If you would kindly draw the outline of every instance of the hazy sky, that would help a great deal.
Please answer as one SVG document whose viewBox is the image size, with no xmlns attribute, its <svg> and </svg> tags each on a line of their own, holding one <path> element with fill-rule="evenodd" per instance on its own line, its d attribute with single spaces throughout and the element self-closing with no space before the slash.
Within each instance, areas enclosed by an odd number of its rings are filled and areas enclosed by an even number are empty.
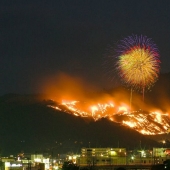
<svg viewBox="0 0 170 170">
<path fill-rule="evenodd" d="M 132 34 L 140 34 L 145 35 L 153 40 L 157 45 L 159 49 L 161 58 L 161 72 L 170 72 L 170 0 L 163 0 L 89 0 L 41 0 L 25 1 L 21 0 L 15 1 L 9 0 L 0 2 L 0 90 L 0 94 L 11 93 L 30 93 L 39 92 L 39 84 L 43 84 L 44 79 L 49 76 L 55 75 L 59 72 L 63 72 L 75 76 L 79 76 L 91 83 L 102 87 L 115 83 L 109 81 L 110 77 L 107 77 L 103 68 L 104 56 L 109 45 L 113 45 L 121 39 Z"/>
</svg>

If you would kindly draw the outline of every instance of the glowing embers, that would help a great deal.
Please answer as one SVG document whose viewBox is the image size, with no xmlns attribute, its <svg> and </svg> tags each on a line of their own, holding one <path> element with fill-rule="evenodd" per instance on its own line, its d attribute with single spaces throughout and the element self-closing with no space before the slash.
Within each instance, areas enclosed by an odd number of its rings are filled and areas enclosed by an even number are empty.
<svg viewBox="0 0 170 170">
<path fill-rule="evenodd" d="M 48 106 L 61 111 L 71 114 L 75 116 L 87 117 L 92 118 L 96 121 L 102 118 L 108 118 L 110 121 L 119 123 L 125 126 L 127 126 L 143 134 L 150 135 L 160 134 L 167 133 L 170 131 L 170 119 L 168 115 L 169 114 L 164 114 L 160 112 L 148 112 L 140 110 L 138 111 L 128 111 L 128 106 L 123 105 L 121 106 L 116 106 L 111 102 L 105 103 L 101 103 L 97 102 L 97 104 L 85 102 L 75 101 L 67 101 L 63 100 L 60 104 L 58 103 L 57 102 L 55 106 Z"/>
<path fill-rule="evenodd" d="M 88 113 L 84 111 L 82 111 L 84 110 L 80 108 L 82 107 L 78 107 L 78 104 L 81 102 L 77 101 L 67 101 L 63 100 L 62 102 L 63 106 L 64 104 L 68 110 L 72 112 L 70 113 L 72 113 L 77 116 L 79 115 L 80 116 L 88 116 Z"/>
<path fill-rule="evenodd" d="M 62 103 L 62 105 L 66 106 L 67 110 L 66 112 L 70 112 L 77 116 L 78 115 L 84 117 L 92 117 L 96 120 L 97 120 L 103 117 L 108 117 L 110 113 L 113 113 L 114 104 L 113 103 L 109 103 L 101 104 L 99 103 L 95 105 L 91 105 L 86 102 L 72 101 L 67 101 L 63 100 Z"/>
<path fill-rule="evenodd" d="M 125 124 L 132 128 L 135 128 L 133 127 L 137 126 L 136 122 L 132 122 L 126 121 L 123 120 L 123 124 Z"/>
<path fill-rule="evenodd" d="M 135 112 L 131 112 L 124 114 L 116 114 L 114 117 L 114 121 L 117 121 L 123 124 L 124 125 L 128 126 L 143 134 L 152 135 L 157 134 L 161 134 L 166 133 L 170 126 L 170 120 L 167 114 L 162 114 L 158 112 L 151 112 L 137 111 L 133 111 Z"/>
<path fill-rule="evenodd" d="M 97 105 L 92 105 L 94 106 L 90 107 L 91 116 L 95 119 L 98 119 L 104 117 L 108 117 L 110 114 L 109 110 L 110 108 L 114 108 L 114 105 L 111 103 L 102 104 L 98 103 Z"/>
</svg>

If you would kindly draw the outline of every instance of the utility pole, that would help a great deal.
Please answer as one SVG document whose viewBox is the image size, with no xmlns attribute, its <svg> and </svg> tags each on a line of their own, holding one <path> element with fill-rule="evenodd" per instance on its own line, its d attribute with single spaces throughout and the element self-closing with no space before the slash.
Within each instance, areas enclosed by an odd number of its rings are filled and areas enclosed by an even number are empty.
<svg viewBox="0 0 170 170">
<path fill-rule="evenodd" d="M 52 170 L 53 170 L 53 149 L 51 153 L 52 163 Z"/>
<path fill-rule="evenodd" d="M 31 159 L 28 159 L 28 170 L 31 170 L 31 162 L 29 160 Z"/>
</svg>

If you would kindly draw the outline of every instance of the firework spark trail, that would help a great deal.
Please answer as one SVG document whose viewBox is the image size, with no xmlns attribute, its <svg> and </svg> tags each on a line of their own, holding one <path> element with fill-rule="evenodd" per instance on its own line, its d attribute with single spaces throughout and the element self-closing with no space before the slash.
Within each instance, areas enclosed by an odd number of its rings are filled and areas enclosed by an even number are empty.
<svg viewBox="0 0 170 170">
<path fill-rule="evenodd" d="M 58 106 L 48 106 L 55 109 L 66 112 L 75 116 L 87 117 L 91 117 L 92 118 L 96 121 L 102 118 L 107 118 L 111 121 L 121 123 L 121 124 L 129 127 L 143 134 L 150 135 L 167 133 L 170 128 L 170 119 L 167 113 L 166 114 L 158 112 L 145 112 L 138 110 L 140 111 L 128 111 L 128 110 L 125 106 L 121 106 L 117 107 L 116 106 L 111 103 L 99 103 L 91 105 L 90 105 L 86 108 L 77 105 L 81 103 L 78 101 L 64 101 L 64 99 L 62 103 L 57 105 Z M 111 111 L 108 109 L 114 108 L 115 110 L 115 106 L 117 109 L 117 111 L 113 110 Z"/>
<path fill-rule="evenodd" d="M 143 95 L 143 101 L 144 99 L 144 92 L 148 89 L 150 89 L 153 84 L 157 81 L 160 69 L 160 65 L 159 54 L 158 49 L 156 45 L 152 40 L 152 39 L 145 37 L 147 36 L 141 36 L 133 35 L 127 37 L 120 41 L 116 50 L 117 61 L 116 64 L 116 69 L 123 82 L 132 89 L 138 90 L 142 91 Z"/>
</svg>

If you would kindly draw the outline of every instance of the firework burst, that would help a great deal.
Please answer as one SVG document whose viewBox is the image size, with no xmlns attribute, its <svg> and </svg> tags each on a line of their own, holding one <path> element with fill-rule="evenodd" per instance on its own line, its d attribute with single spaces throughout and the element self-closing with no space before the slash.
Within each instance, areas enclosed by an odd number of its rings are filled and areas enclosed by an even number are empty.
<svg viewBox="0 0 170 170">
<path fill-rule="evenodd" d="M 143 90 L 144 92 L 144 89 L 149 89 L 156 81 L 158 77 L 160 68 L 160 64 L 158 48 L 157 47 L 151 39 L 146 37 L 147 36 L 142 36 L 132 35 L 120 41 L 120 42 L 116 51 L 118 60 L 116 64 L 116 68 L 118 71 L 121 78 L 125 84 L 126 84 L 134 89 Z"/>
</svg>

